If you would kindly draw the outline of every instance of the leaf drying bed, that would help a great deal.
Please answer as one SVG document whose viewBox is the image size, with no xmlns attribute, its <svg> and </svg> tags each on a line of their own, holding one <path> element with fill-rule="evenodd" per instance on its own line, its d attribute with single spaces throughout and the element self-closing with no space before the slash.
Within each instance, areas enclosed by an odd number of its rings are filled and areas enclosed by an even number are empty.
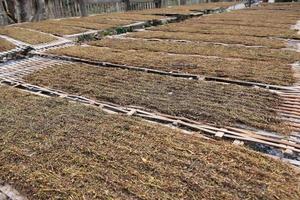
<svg viewBox="0 0 300 200">
<path fill-rule="evenodd" d="M 228 35 L 246 36 L 263 37 L 274 37 L 290 39 L 300 39 L 300 36 L 298 35 L 296 30 L 288 29 L 282 29 L 266 27 L 253 27 L 233 25 L 224 24 L 226 25 L 211 24 L 207 24 L 195 23 L 195 20 L 187 23 L 185 22 L 178 24 L 169 24 L 164 26 L 156 27 L 150 30 L 155 30 L 173 32 L 181 32 L 196 33 L 205 34 Z"/>
<path fill-rule="evenodd" d="M 295 24 L 294 22 L 290 23 L 288 23 L 285 21 L 279 21 L 276 23 L 268 21 L 259 21 L 256 19 L 251 18 L 251 17 L 243 19 L 238 19 L 231 17 L 222 17 L 216 16 L 218 17 L 210 16 L 208 17 L 204 17 L 197 19 L 197 22 L 203 24 L 208 24 L 227 25 L 245 26 L 252 27 L 262 27 L 277 28 L 281 28 L 290 29 L 291 26 Z"/>
<path fill-rule="evenodd" d="M 0 34 L 8 36 L 14 39 L 19 40 L 26 43 L 34 45 L 37 44 L 52 42 L 52 41 L 56 40 L 56 38 L 46 34 L 35 32 L 37 31 L 26 30 L 28 29 L 23 29 L 16 27 L 1 27 L 0 30 Z"/>
<path fill-rule="evenodd" d="M 58 20 L 48 20 L 39 22 L 31 23 L 26 23 L 18 25 L 19 27 L 23 27 L 44 32 L 60 36 L 76 34 L 86 32 L 91 29 L 96 30 L 100 30 L 107 29 L 130 24 L 139 21 L 144 21 L 151 20 L 160 19 L 164 18 L 160 16 L 148 15 L 144 15 L 132 13 L 110 13 L 108 14 L 104 14 L 92 16 L 81 18 L 70 18 Z"/>
<path fill-rule="evenodd" d="M 0 99 L 1 106 L 0 111 L 1 131 L 0 142 L 5 145 L 0 146 L 0 156 L 1 160 L 0 173 L 0 179 L 12 185 L 30 199 L 72 198 L 77 199 L 137 199 L 180 199 L 184 198 L 209 199 L 245 199 L 249 198 L 270 200 L 274 197 L 295 200 L 299 199 L 299 180 L 295 172 L 289 166 L 246 149 L 221 142 L 208 141 L 196 137 L 184 135 L 175 130 L 142 122 L 136 119 L 117 115 L 107 115 L 94 108 L 55 99 L 44 98 L 21 93 L 1 86 Z"/>
<path fill-rule="evenodd" d="M 15 48 L 15 45 L 4 39 L 0 38 L 0 52 L 7 51 L 12 49 Z"/>
<path fill-rule="evenodd" d="M 152 9 L 148 10 L 139 11 L 136 13 L 151 14 L 162 14 L 160 15 L 169 14 L 190 14 L 188 13 L 203 11 L 208 9 L 225 8 L 229 7 L 236 4 L 236 2 L 218 2 L 214 3 L 207 3 L 197 4 L 185 6 L 175 6 L 167 8 Z"/>
<path fill-rule="evenodd" d="M 271 4 L 265 3 L 259 5 L 262 6 L 258 9 L 269 10 L 287 10 L 300 11 L 300 3 L 294 2 L 290 2 L 286 3 L 279 3 Z M 251 9 L 255 9 L 257 8 L 253 8 Z"/>
<path fill-rule="evenodd" d="M 175 55 L 171 55 L 167 53 L 144 51 L 123 51 L 115 49 L 111 49 L 89 46 L 72 46 L 72 47 L 50 50 L 47 52 L 52 54 L 70 56 L 85 59 L 96 61 L 107 62 L 118 64 L 129 65 L 133 66 L 177 72 L 182 72 L 200 75 L 213 76 L 229 78 L 239 80 L 244 80 L 279 85 L 289 85 L 295 82 L 291 66 L 284 64 L 252 60 L 236 60 L 221 58 L 212 58 L 182 55 L 177 54 Z"/>
<path fill-rule="evenodd" d="M 105 20 L 113 19 L 116 20 L 127 20 L 140 21 L 157 20 L 165 18 L 165 17 L 160 16 L 143 14 L 139 13 L 131 12 L 126 12 L 124 13 L 112 13 L 97 15 L 88 17 L 88 20 L 100 20 L 98 21 Z"/>
<path fill-rule="evenodd" d="M 78 33 L 82 33 L 88 31 L 88 29 L 77 27 L 68 26 L 60 25 L 56 23 L 53 23 L 47 20 L 46 21 L 30 23 L 26 23 L 18 25 L 20 27 L 22 27 L 39 31 L 43 32 L 48 33 L 59 36 L 76 34 Z"/>
<path fill-rule="evenodd" d="M 55 67 L 42 70 L 26 77 L 25 80 L 31 84 L 44 86 L 87 97 L 102 101 L 106 101 L 125 106 L 132 105 L 144 107 L 148 109 L 172 115 L 200 121 L 206 121 L 223 125 L 234 125 L 237 123 L 241 123 L 252 126 L 273 130 L 288 131 L 284 123 L 277 119 L 278 117 L 274 110 L 281 102 L 279 98 L 275 95 L 266 91 L 229 85 L 218 84 L 207 82 L 173 78 L 139 72 L 118 69 L 100 68 L 87 65 L 71 64 L 59 67 Z"/>
<path fill-rule="evenodd" d="M 286 63 L 293 63 L 300 60 L 300 54 L 297 52 L 285 50 L 277 50 L 262 48 L 258 48 L 236 47 L 220 45 L 187 42 L 187 43 L 182 42 L 160 41 L 153 41 L 125 39 L 110 38 L 106 38 L 101 40 L 91 42 L 88 44 L 95 46 L 104 47 L 108 47 L 113 49 L 128 50 L 144 50 L 158 52 L 163 52 L 181 54 L 194 54 L 208 56 L 215 56 L 227 58 L 238 58 L 255 60 L 270 61 Z M 148 34 L 151 35 L 151 33 Z"/>
<path fill-rule="evenodd" d="M 128 34 L 129 37 L 141 38 L 152 39 L 159 39 L 180 40 L 184 40 L 196 42 L 206 42 L 217 43 L 236 44 L 240 44 L 250 46 L 263 46 L 277 49 L 286 47 L 286 43 L 283 41 L 278 40 L 248 36 L 226 35 L 220 35 L 195 33 L 185 32 L 185 30 L 182 31 L 184 32 L 175 31 L 177 32 L 160 31 L 156 30 L 157 31 L 150 31 L 153 29 L 148 29 L 148 31 L 144 31 L 131 33 Z"/>
<path fill-rule="evenodd" d="M 300 37 L 296 30 L 292 30 L 286 26 L 275 26 L 277 27 L 263 25 L 259 27 L 250 25 L 258 23 L 261 24 L 263 18 L 264 23 L 278 24 L 278 23 L 287 25 L 292 24 L 296 24 L 297 20 L 299 20 L 300 16 L 299 12 L 291 10 L 275 10 L 277 11 L 258 9 L 254 10 L 250 9 L 234 11 L 227 13 L 223 13 L 218 15 L 214 15 L 190 19 L 180 23 L 176 24 L 169 24 L 165 26 L 157 27 L 153 28 L 152 30 L 166 31 L 171 32 L 180 32 L 199 33 L 203 34 L 228 35 L 248 36 L 263 37 L 277 37 L 289 39 L 299 39 Z M 210 23 L 209 24 L 210 20 L 217 20 L 224 21 L 224 23 Z M 240 22 L 236 24 L 231 23 L 235 21 Z M 226 23 L 227 20 L 229 20 L 230 24 Z M 249 25 L 245 26 L 248 21 Z M 244 23 L 242 26 L 239 24 Z"/>
</svg>

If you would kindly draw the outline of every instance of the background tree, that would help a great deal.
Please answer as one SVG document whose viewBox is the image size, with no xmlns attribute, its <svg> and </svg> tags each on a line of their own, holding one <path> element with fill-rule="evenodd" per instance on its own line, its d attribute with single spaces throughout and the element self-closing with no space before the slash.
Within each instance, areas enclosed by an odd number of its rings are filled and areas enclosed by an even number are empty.
<svg viewBox="0 0 300 200">
<path fill-rule="evenodd" d="M 83 17 L 87 16 L 86 5 L 85 0 L 77 0 L 77 2 L 79 5 L 81 16 Z"/>
<path fill-rule="evenodd" d="M 44 19 L 45 17 L 45 0 L 34 0 L 33 3 L 33 15 L 31 21 L 39 21 Z"/>
<path fill-rule="evenodd" d="M 125 4 L 125 10 L 127 11 L 131 10 L 130 1 L 131 0 L 122 0 Z"/>
<path fill-rule="evenodd" d="M 16 23 L 18 22 L 15 11 L 15 1 L 11 0 L 7 1 L 5 0 L 1 0 L 1 3 L 5 12 L 7 16 L 12 22 Z"/>
<path fill-rule="evenodd" d="M 28 0 L 16 0 L 16 11 L 18 22 L 25 22 L 29 20 L 30 16 L 30 2 L 32 1 Z"/>
</svg>

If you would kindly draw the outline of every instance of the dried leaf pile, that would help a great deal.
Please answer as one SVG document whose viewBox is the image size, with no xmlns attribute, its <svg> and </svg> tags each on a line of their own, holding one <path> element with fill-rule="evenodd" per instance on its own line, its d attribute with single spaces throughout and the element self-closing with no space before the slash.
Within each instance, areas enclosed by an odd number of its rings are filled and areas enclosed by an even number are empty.
<svg viewBox="0 0 300 200">
<path fill-rule="evenodd" d="M 113 13 L 105 14 L 90 16 L 82 18 L 71 18 L 56 20 L 47 20 L 39 22 L 31 23 L 26 23 L 18 25 L 17 26 L 40 31 L 60 36 L 76 34 L 85 32 L 89 30 L 100 30 L 114 28 L 119 26 L 128 25 L 138 21 L 143 21 L 159 19 L 164 18 L 160 16 L 148 15 L 144 15 L 128 12 L 130 13 Z"/>
<path fill-rule="evenodd" d="M 46 98 L 22 92 L 0 85 L 0 184 L 10 184 L 30 199 L 152 199 L 175 199 L 238 200 L 251 199 L 274 200 L 300 200 L 300 173 L 293 170 L 290 166 L 242 147 L 237 147 L 225 142 L 207 140 L 197 137 L 197 133 L 190 135 L 184 134 L 178 130 L 143 121 L 135 117 L 105 114 L 100 109 L 56 98 Z M 129 34 L 127 39 L 105 39 L 80 46 L 74 46 L 49 50 L 51 54 L 71 56 L 91 60 L 176 72 L 180 72 L 281 85 L 289 85 L 295 82 L 291 68 L 286 64 L 300 60 L 299 54 L 289 51 L 278 49 L 284 47 L 284 42 L 269 37 L 297 38 L 294 33 L 286 28 L 300 16 L 300 4 L 276 4 L 240 11 L 194 19 L 150 31 Z M 70 63 L 37 71 L 23 78 L 25 82 L 60 90 L 73 94 L 84 96 L 99 101 L 105 101 L 125 106 L 137 106 L 147 110 L 186 118 L 220 126 L 232 126 L 243 125 L 284 134 L 289 133 L 289 125 L 280 119 L 276 111 L 283 101 L 278 96 L 266 90 L 195 80 L 183 79 L 160 75 L 121 69 Z M 229 6 L 235 3 L 212 3 L 166 9 L 156 9 L 138 12 L 104 14 L 82 18 L 75 18 L 20 24 L 18 26 L 58 35 L 66 35 L 119 26 L 138 21 L 160 19 L 162 16 L 148 15 L 156 13 L 187 13 L 192 10 L 209 9 L 219 6 Z M 0 33 L 31 44 L 38 44 L 55 40 L 51 36 L 12 26 L 0 29 Z M 201 43 L 201 41 L 264 46 L 277 49 L 259 48 L 248 48 L 241 46 L 229 46 Z M 5 51 L 15 46 L 0 38 L 0 51 Z M 147 41 L 139 38 L 161 38 L 165 41 Z M 173 39 L 195 41 L 179 43 Z M 264 25 L 257 20 L 261 18 L 265 20 Z M 255 21 L 252 26 L 246 26 L 250 21 Z"/>
<path fill-rule="evenodd" d="M 0 161 L 0 180 L 12 185 L 30 199 L 34 200 L 47 199 L 150 199 L 222 199 L 226 200 L 259 199 L 272 200 L 277 198 L 281 199 L 298 200 L 300 196 L 298 175 L 291 167 L 287 165 L 243 148 L 224 143 L 204 140 L 197 137 L 185 135 L 173 129 L 147 123 L 134 118 L 115 115 L 104 114 L 98 109 L 56 99 L 44 98 L 1 87 L 0 98 Z"/>
<path fill-rule="evenodd" d="M 15 45 L 4 39 L 0 38 L 0 52 L 7 51 L 12 49 L 15 48 Z"/>
<path fill-rule="evenodd" d="M 300 60 L 300 53 L 294 51 L 282 50 L 278 50 L 263 48 L 257 48 L 237 47 L 220 45 L 197 43 L 186 43 L 182 42 L 162 41 L 152 41 L 125 39 L 106 38 L 101 40 L 95 41 L 89 43 L 90 45 L 102 47 L 108 47 L 113 49 L 128 50 L 144 50 L 158 52 L 164 52 L 180 54 L 194 54 L 208 56 L 215 56 L 227 58 L 238 58 L 255 60 L 270 61 L 286 63 L 290 63 L 295 62 Z"/>
<path fill-rule="evenodd" d="M 249 36 L 228 35 L 224 36 L 225 35 L 211 34 L 205 34 L 197 33 L 183 32 L 175 31 L 177 32 L 159 31 L 151 31 L 151 29 L 147 30 L 149 31 L 145 31 L 130 33 L 129 32 L 128 37 L 140 38 L 151 39 L 155 39 L 178 40 L 185 40 L 193 42 L 208 42 L 232 44 L 240 44 L 250 46 L 263 46 L 276 49 L 281 48 L 285 48 L 286 46 L 286 42 L 279 40 Z"/>
<path fill-rule="evenodd" d="M 171 55 L 167 53 L 160 52 L 142 51 L 130 50 L 132 51 L 124 51 L 116 49 L 112 49 L 89 46 L 74 46 L 70 47 L 58 49 L 48 51 L 48 53 L 59 55 L 63 55 L 81 58 L 95 61 L 108 62 L 133 66 L 156 69 L 168 71 L 189 73 L 201 75 L 222 77 L 240 80 L 244 80 L 265 83 L 281 85 L 291 85 L 295 80 L 291 67 L 280 62 L 271 62 L 252 60 L 239 60 L 220 58 L 210 57 L 192 56 L 175 54 Z"/>
<path fill-rule="evenodd" d="M 284 28 L 260 27 L 242 26 L 236 25 L 222 24 L 207 24 L 195 23 L 195 20 L 189 20 L 191 21 L 184 22 L 180 24 L 170 24 L 163 26 L 157 27 L 150 29 L 153 31 L 155 30 L 171 32 L 180 32 L 197 33 L 204 34 L 227 35 L 247 36 L 262 37 L 274 37 L 290 39 L 300 39 L 300 36 L 298 35 L 296 30 L 288 29 Z M 299 19 L 300 15 L 299 17 L 296 19 Z"/>
<path fill-rule="evenodd" d="M 197 21 L 202 24 L 207 24 L 226 25 L 246 26 L 249 27 L 265 27 L 287 29 L 291 29 L 289 28 L 296 23 L 293 22 L 279 21 L 276 23 L 271 22 L 273 21 L 263 21 L 250 18 L 252 17 L 242 19 L 242 20 L 231 17 L 230 16 L 226 17 L 221 17 L 217 15 L 213 15 L 213 16 L 199 18 Z"/>
<path fill-rule="evenodd" d="M 173 24 L 169 24 L 162 26 L 149 28 L 147 32 L 140 32 L 131 34 L 132 37 L 154 39 L 154 38 L 165 39 L 187 40 L 201 42 L 209 42 L 233 44 L 241 44 L 249 46 L 264 46 L 270 48 L 284 48 L 287 44 L 283 39 L 300 39 L 300 37 L 297 30 L 291 29 L 291 26 L 296 24 L 300 17 L 300 3 L 295 3 L 291 5 L 273 6 L 277 9 L 272 10 L 273 5 L 267 6 L 256 7 L 252 9 L 241 10 L 195 18 L 190 19 L 180 23 Z"/>
<path fill-rule="evenodd" d="M 165 18 L 165 17 L 153 15 L 144 14 L 140 13 L 132 12 L 126 12 L 124 13 L 114 13 L 102 14 L 88 17 L 88 20 L 107 20 L 111 19 L 120 20 L 126 20 L 141 21 L 156 20 Z M 109 21 L 106 22 L 109 23 Z"/>
<path fill-rule="evenodd" d="M 106 101 L 122 105 L 132 105 L 144 107 L 147 109 L 181 117 L 186 117 L 190 119 L 223 125 L 233 125 L 240 123 L 259 128 L 283 132 L 288 131 L 288 127 L 280 120 L 274 110 L 279 106 L 281 102 L 279 98 L 274 94 L 261 90 L 237 86 L 174 78 L 140 72 L 91 66 L 87 65 L 71 64 L 46 69 L 34 73 L 25 78 L 26 81 L 36 85 L 44 86 L 91 98 L 102 101 Z"/>
<path fill-rule="evenodd" d="M 253 15 L 246 15 L 247 12 L 246 10 L 242 10 L 246 12 L 246 13 L 237 13 L 238 11 L 231 12 L 227 13 L 223 13 L 219 15 L 213 15 L 205 16 L 201 18 L 193 19 L 199 22 L 204 23 L 204 22 L 217 21 L 224 22 L 224 25 L 228 23 L 225 22 L 230 22 L 234 25 L 239 25 L 239 23 L 246 24 L 250 27 L 255 27 L 257 23 L 258 24 L 263 24 L 262 27 L 284 28 L 283 26 L 287 27 L 287 26 L 295 24 L 298 18 L 298 17 L 289 18 L 287 17 L 279 17 L 278 15 L 276 19 L 270 18 L 264 18 L 262 21 L 263 15 L 258 15 L 258 16 L 251 14 Z M 274 20 L 276 20 L 276 23 L 274 23 Z"/>
<path fill-rule="evenodd" d="M 90 16 L 92 17 L 75 18 L 63 19 L 59 21 L 55 22 L 51 22 L 51 23 L 55 23 L 59 25 L 69 26 L 74 27 L 84 28 L 88 29 L 99 30 L 111 28 L 119 26 L 127 25 L 135 22 L 137 21 L 130 20 L 112 19 L 107 19 L 102 17 L 96 16 Z"/>
<path fill-rule="evenodd" d="M 180 23 L 167 24 L 167 25 L 149 28 L 150 30 L 126 34 L 126 38 L 118 39 L 105 39 L 89 43 L 90 45 L 100 47 L 103 49 L 98 49 L 90 47 L 82 48 L 77 47 L 56 51 L 53 53 L 101 61 L 105 61 L 120 64 L 125 64 L 142 67 L 190 73 L 201 75 L 225 77 L 233 79 L 250 81 L 280 85 L 288 85 L 293 84 L 294 80 L 291 64 L 300 60 L 300 53 L 288 50 L 283 50 L 287 45 L 287 41 L 278 38 L 280 37 L 289 39 L 299 37 L 294 35 L 298 32 L 287 27 L 296 22 L 300 17 L 300 4 L 293 4 L 293 8 L 283 5 L 279 8 L 275 6 L 277 10 L 268 9 L 264 6 L 252 9 L 231 12 L 190 19 Z M 262 18 L 266 19 L 266 24 L 262 26 Z M 278 23 L 287 25 L 283 27 L 277 26 L 277 21 Z M 232 21 L 227 24 L 220 23 L 227 20 Z M 98 59 L 92 51 L 98 52 Z M 248 23 L 252 24 L 253 21 L 254 26 L 245 26 Z M 274 23 L 276 27 L 268 26 Z M 254 46 L 250 48 L 242 45 Z M 88 51 L 90 54 L 80 51 Z M 211 19 L 214 23 L 210 24 Z M 106 55 L 109 53 L 113 55 Z"/>
<path fill-rule="evenodd" d="M 203 3 L 191 5 L 183 6 L 175 6 L 166 8 L 154 9 L 139 11 L 136 13 L 151 14 L 162 14 L 160 15 L 169 14 L 190 14 L 188 13 L 203 11 L 209 9 L 223 8 L 227 8 L 238 3 L 234 2 L 216 2 L 214 3 Z"/>
<path fill-rule="evenodd" d="M 295 4 L 290 7 L 274 6 L 280 8 L 275 8 L 269 4 L 262 7 L 253 7 L 250 9 L 239 11 L 224 13 L 221 15 L 215 15 L 205 16 L 196 20 L 202 23 L 208 24 L 210 23 L 223 25 L 221 24 L 237 25 L 251 27 L 264 27 L 286 29 L 290 29 L 291 25 L 294 25 L 299 17 L 298 11 L 300 11 L 300 4 Z M 266 13 L 268 17 L 263 17 Z M 296 10 L 289 9 L 291 8 Z M 271 9 L 275 9 L 274 11 Z M 274 15 L 271 17 L 270 15 Z"/>
<path fill-rule="evenodd" d="M 296 2 L 288 2 L 284 3 L 280 3 L 272 4 L 264 3 L 259 5 L 265 10 L 286 10 L 291 11 L 289 10 L 296 11 L 300 11 L 300 4 Z M 255 10 L 257 8 L 251 8 Z"/>
<path fill-rule="evenodd" d="M 11 27 L 1 27 L 0 30 L 0 34 L 5 35 L 10 37 L 32 45 L 38 44 L 51 42 L 57 39 L 47 34 L 39 33 L 38 32 L 26 29 L 22 29 L 17 27 L 13 27 L 9 26 Z"/>
</svg>

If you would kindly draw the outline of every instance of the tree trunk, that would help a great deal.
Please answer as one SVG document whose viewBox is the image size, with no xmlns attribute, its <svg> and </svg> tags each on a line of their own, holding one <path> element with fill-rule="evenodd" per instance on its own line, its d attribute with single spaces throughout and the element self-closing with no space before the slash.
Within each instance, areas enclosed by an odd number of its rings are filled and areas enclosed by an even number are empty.
<svg viewBox="0 0 300 200">
<path fill-rule="evenodd" d="M 81 16 L 83 17 L 87 16 L 86 5 L 85 0 L 77 0 L 77 2 L 79 5 Z"/>
<path fill-rule="evenodd" d="M 16 10 L 18 22 L 25 22 L 29 20 L 30 12 L 30 5 L 29 7 L 30 0 L 16 0 Z"/>
<path fill-rule="evenodd" d="M 127 11 L 131 10 L 130 1 L 131 0 L 123 0 L 123 1 L 125 4 L 125 10 Z"/>
<path fill-rule="evenodd" d="M 155 2 L 155 8 L 161 8 L 162 6 L 162 0 L 157 0 L 153 1 Z"/>
<path fill-rule="evenodd" d="M 180 0 L 180 5 L 186 5 L 186 0 Z"/>
<path fill-rule="evenodd" d="M 5 0 L 1 1 L 2 4 L 6 14 L 10 20 L 11 20 L 15 23 L 19 22 L 18 21 L 16 16 L 15 7 L 15 2 L 13 1 L 14 0 L 4 1 Z"/>
<path fill-rule="evenodd" d="M 34 13 L 32 18 L 31 21 L 39 21 L 43 19 L 44 19 L 45 13 L 45 0 L 34 0 L 34 4 L 33 8 L 34 10 L 33 14 Z"/>
</svg>

